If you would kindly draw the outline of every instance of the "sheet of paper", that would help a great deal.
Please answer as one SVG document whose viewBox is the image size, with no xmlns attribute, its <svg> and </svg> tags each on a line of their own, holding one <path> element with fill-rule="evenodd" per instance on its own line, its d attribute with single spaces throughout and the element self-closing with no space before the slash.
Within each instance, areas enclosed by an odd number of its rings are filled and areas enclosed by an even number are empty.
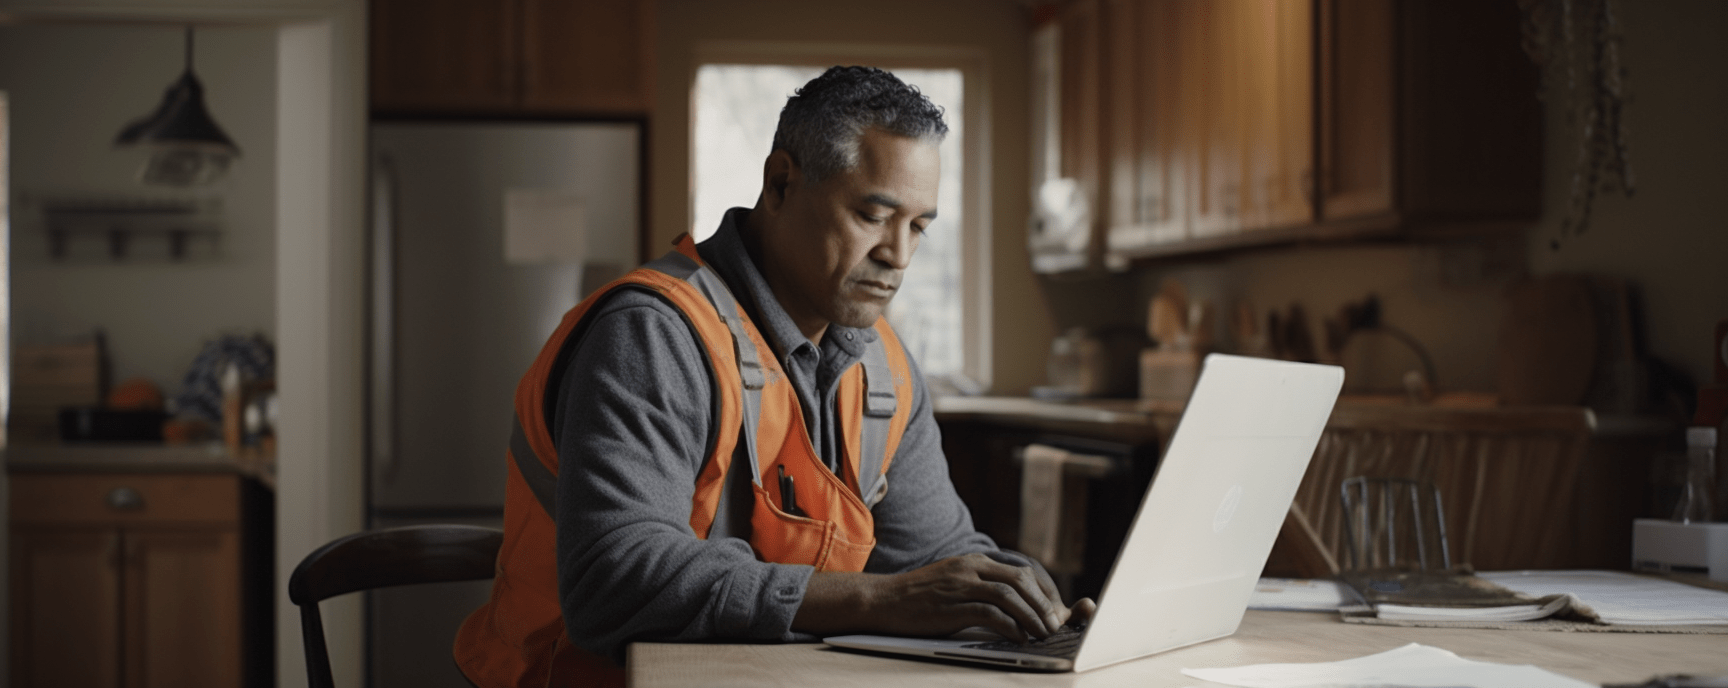
<svg viewBox="0 0 1728 688">
<path fill-rule="evenodd" d="M 1512 590 L 1536 596 L 1564 593 L 1572 594 L 1595 611 L 1606 623 L 1624 625 L 1728 625 L 1728 593 L 1700 588 L 1676 582 L 1611 571 L 1513 571 L 1479 573 L 1478 576 Z"/>
<path fill-rule="evenodd" d="M 1528 665 L 1510 665 L 1467 660 L 1443 649 L 1413 643 L 1387 652 L 1337 662 L 1266 664 L 1227 668 L 1183 669 L 1184 674 L 1193 678 L 1247 688 L 1347 687 L 1351 686 L 1382 688 L 1404 687 L 1421 688 L 1596 688 L 1591 684 Z"/>
<path fill-rule="evenodd" d="M 1348 597 L 1339 582 L 1330 580 L 1314 579 L 1260 578 L 1249 601 L 1249 609 L 1300 611 L 1335 611 L 1345 604 Z"/>
<path fill-rule="evenodd" d="M 575 192 L 545 189 L 513 189 L 506 190 L 504 201 L 504 245 L 506 262 L 512 264 L 568 263 L 579 264 L 585 261 L 587 252 L 586 210 L 583 196 Z"/>
</svg>

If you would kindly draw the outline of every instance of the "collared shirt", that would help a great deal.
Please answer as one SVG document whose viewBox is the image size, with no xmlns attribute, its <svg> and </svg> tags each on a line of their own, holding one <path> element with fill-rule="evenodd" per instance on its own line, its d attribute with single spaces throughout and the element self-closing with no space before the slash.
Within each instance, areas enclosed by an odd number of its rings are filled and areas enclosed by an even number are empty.
<svg viewBox="0 0 1728 688">
<path fill-rule="evenodd" d="M 839 425 L 836 397 L 841 376 L 862 357 L 866 345 L 879 338 L 874 329 L 851 328 L 833 322 L 829 325 L 819 346 L 805 337 L 778 301 L 746 249 L 739 228 L 750 210 L 735 207 L 725 214 L 721 227 L 713 237 L 698 246 L 699 254 L 724 280 L 745 309 L 747 315 L 763 334 L 796 391 L 813 447 L 831 470 L 839 472 L 841 431 Z"/>
<path fill-rule="evenodd" d="M 676 307 L 646 289 L 618 289 L 607 295 L 586 316 L 580 340 L 571 345 L 549 424 L 560 459 L 556 506 L 559 601 L 571 643 L 621 663 L 628 644 L 635 641 L 811 640 L 790 630 L 813 568 L 759 561 L 748 542 L 735 538 L 700 539 L 688 526 L 695 482 L 710 450 L 713 383 L 706 353 Z M 1001 556 L 991 539 L 976 531 L 949 478 L 927 390 L 911 357 L 913 384 L 911 417 L 888 470 L 886 496 L 871 508 L 877 541 L 864 570 L 870 573 L 901 573 L 950 557 L 979 552 Z M 862 353 L 861 330 L 831 326 L 819 347 L 800 335 L 762 278 L 737 233 L 746 211 L 734 210 L 699 251 L 765 333 L 796 388 L 813 444 L 831 465 L 836 462 L 839 432 L 835 399 L 838 378 Z"/>
</svg>

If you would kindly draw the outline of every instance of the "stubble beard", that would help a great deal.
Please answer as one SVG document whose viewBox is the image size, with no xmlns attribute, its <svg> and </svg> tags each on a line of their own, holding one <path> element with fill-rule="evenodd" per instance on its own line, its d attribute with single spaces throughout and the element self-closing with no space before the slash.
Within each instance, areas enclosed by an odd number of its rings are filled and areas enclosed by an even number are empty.
<svg viewBox="0 0 1728 688">
<path fill-rule="evenodd" d="M 832 313 L 831 322 L 850 328 L 861 329 L 872 327 L 881 318 L 892 298 L 879 301 L 850 300 L 843 298 L 837 298 L 830 304 Z"/>
</svg>

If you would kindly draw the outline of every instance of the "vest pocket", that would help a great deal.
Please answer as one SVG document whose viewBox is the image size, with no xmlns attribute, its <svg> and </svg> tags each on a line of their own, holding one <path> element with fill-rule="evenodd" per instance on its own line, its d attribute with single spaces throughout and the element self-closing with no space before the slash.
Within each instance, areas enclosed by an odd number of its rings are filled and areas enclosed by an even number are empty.
<svg viewBox="0 0 1728 688">
<path fill-rule="evenodd" d="M 755 501 L 752 516 L 752 545 L 760 559 L 767 562 L 810 565 L 821 571 L 861 571 L 874 545 L 874 537 L 864 544 L 854 543 L 839 534 L 836 523 L 787 514 L 778 508 L 762 485 L 754 485 Z"/>
<path fill-rule="evenodd" d="M 852 543 L 836 530 L 831 540 L 826 563 L 818 570 L 856 572 L 862 572 L 876 541 L 873 537 L 864 543 Z"/>
<path fill-rule="evenodd" d="M 752 516 L 752 545 L 760 559 L 767 562 L 811 565 L 822 571 L 826 560 L 834 526 L 830 523 L 785 513 L 773 504 L 773 500 L 762 485 L 754 485 L 755 501 Z"/>
</svg>

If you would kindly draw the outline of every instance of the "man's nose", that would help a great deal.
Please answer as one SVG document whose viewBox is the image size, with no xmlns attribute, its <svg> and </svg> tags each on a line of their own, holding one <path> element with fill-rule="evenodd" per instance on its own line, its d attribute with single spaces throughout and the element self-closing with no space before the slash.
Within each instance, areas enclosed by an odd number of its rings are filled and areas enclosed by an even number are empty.
<svg viewBox="0 0 1728 688">
<path fill-rule="evenodd" d="M 909 223 L 888 225 L 878 243 L 871 254 L 874 259 L 888 267 L 902 271 L 908 268 L 918 243 L 918 236 Z"/>
</svg>

